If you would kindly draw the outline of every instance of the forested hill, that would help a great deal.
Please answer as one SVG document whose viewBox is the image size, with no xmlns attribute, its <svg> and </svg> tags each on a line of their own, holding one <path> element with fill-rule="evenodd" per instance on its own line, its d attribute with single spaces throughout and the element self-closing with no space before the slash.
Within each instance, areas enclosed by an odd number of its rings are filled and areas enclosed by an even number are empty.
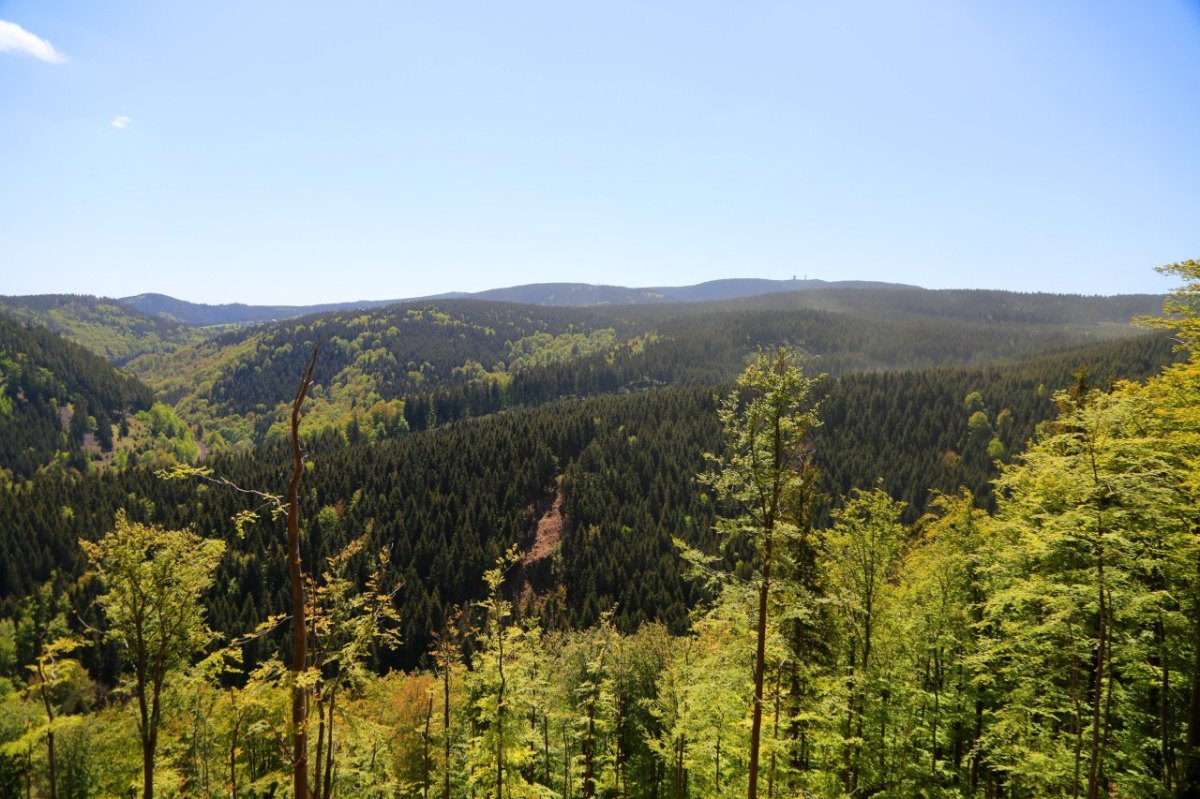
<svg viewBox="0 0 1200 799">
<path fill-rule="evenodd" d="M 34 295 L 30 296 L 0 296 L 0 313 L 31 324 L 43 325 L 116 364 L 121 365 L 140 354 L 172 351 L 181 345 L 200 341 L 205 334 L 182 323 L 143 313 L 121 301 L 85 295 Z"/>
<path fill-rule="evenodd" d="M 643 288 L 575 283 L 538 283 L 448 296 L 542 305 L 579 307 L 676 303 L 708 303 L 778 293 L 836 288 L 853 289 L 913 289 L 917 287 L 898 284 L 869 281 L 779 280 L 738 278 L 715 280 L 688 286 L 667 286 Z"/>
<path fill-rule="evenodd" d="M 808 369 L 834 373 L 813 389 L 815 427 L 802 441 L 806 501 L 790 509 L 768 643 L 772 746 L 805 759 L 778 761 L 790 795 L 846 796 L 845 756 L 874 783 L 935 786 L 879 795 L 968 796 L 974 751 L 1008 754 L 991 736 L 1026 707 L 1025 662 L 1065 695 L 1038 716 L 1073 711 L 1078 741 L 1087 697 L 1093 652 L 1124 666 L 1087 628 L 1091 556 L 1077 538 L 1131 517 L 1139 548 L 1106 539 L 1105 569 L 1116 563 L 1115 602 L 1118 658 L 1140 645 L 1139 663 L 1169 662 L 1178 685 L 1190 682 L 1192 628 L 1177 603 L 1141 609 L 1162 587 L 1138 556 L 1190 526 L 1195 497 L 1184 477 L 1168 514 L 1139 510 L 1163 494 L 1162 469 L 1181 475 L 1195 463 L 1194 423 L 1177 458 L 1144 435 L 1166 405 L 1130 404 L 1120 428 L 1089 422 L 1138 397 L 1182 385 L 1180 419 L 1194 418 L 1195 362 L 1153 385 L 1121 387 L 1125 400 L 1087 391 L 1154 374 L 1177 357 L 1165 332 L 1132 336 L 1130 327 L 1039 309 L 1019 320 L 804 309 L 675 311 L 671 306 L 579 310 L 451 300 L 305 318 L 227 334 L 200 346 L 137 361 L 183 389 L 199 375 L 206 391 L 179 397 L 209 426 L 231 417 L 272 420 L 318 340 L 324 343 L 303 436 L 306 455 L 298 497 L 300 554 L 307 570 L 311 691 L 332 796 L 433 796 L 436 768 L 456 798 L 469 796 L 501 730 L 492 709 L 505 706 L 513 758 L 540 768 L 511 771 L 515 785 L 582 796 L 583 752 L 621 750 L 627 776 L 603 776 L 615 797 L 624 778 L 645 799 L 715 776 L 696 796 L 724 797 L 742 778 L 751 654 L 750 591 L 761 572 L 761 532 L 700 474 L 735 468 L 714 463 L 748 404 L 721 400 L 757 346 L 804 347 Z M 171 655 L 179 669 L 164 676 L 163 737 L 157 763 L 188 795 L 211 774 L 245 797 L 280 783 L 288 765 L 277 744 L 286 716 L 289 600 L 285 536 L 268 494 L 284 491 L 291 461 L 287 442 L 268 435 L 264 443 L 211 448 L 204 473 L 171 480 L 141 458 L 124 469 L 40 469 L 0 485 L 0 794 L 62 777 L 62 796 L 121 795 L 137 770 L 127 675 L 136 673 L 133 638 L 109 633 L 131 618 L 112 597 L 173 595 L 154 606 L 194 614 L 202 629 Z M 51 379 L 78 360 L 127 381 L 100 360 L 48 331 L 3 320 L 19 352 L 4 360 L 8 404 L 10 379 Z M 1111 716 L 1139 723 L 1138 752 L 1186 708 L 1180 693 L 1147 695 L 1157 673 L 1142 668 L 1094 670 L 1138 689 L 1118 694 Z M 863 600 L 849 592 L 858 567 L 879 568 L 873 660 L 862 666 Z M 1049 455 L 1046 498 L 1028 507 L 1037 530 L 1010 528 L 1022 486 L 1013 479 Z M 1038 646 L 1042 661 L 1007 654 L 1013 628 L 1040 642 L 1061 596 L 1085 608 Z M 1063 577 L 1009 593 L 1003 568 L 1021 568 L 1037 557 Z M 1008 771 L 988 765 L 973 796 L 1067 796 L 1071 791 L 1007 793 Z M 1195 546 L 1156 560 L 1185 592 L 1194 587 Z M 1065 542 L 1051 553 L 992 554 L 1048 530 Z M 150 428 L 187 429 L 162 402 L 133 416 Z M 1015 458 L 1036 428 L 1061 409 L 1028 462 Z M 911 753 L 924 763 L 892 769 Z M 1145 597 L 1126 589 L 1144 579 Z"/>
<path fill-rule="evenodd" d="M 328 313 L 232 331 L 175 352 L 142 356 L 128 367 L 207 434 L 209 447 L 260 442 L 274 430 L 279 435 L 297 375 L 316 340 L 325 341 L 318 365 L 310 424 L 345 431 L 353 427 L 373 435 L 428 427 L 459 418 L 564 398 L 684 383 L 711 385 L 733 379 L 755 348 L 787 344 L 808 354 L 813 369 L 840 375 L 853 371 L 932 367 L 1019 358 L 1137 332 L 1127 323 L 1129 313 L 1151 310 L 1152 298 L 1089 298 L 983 292 L 930 292 L 907 289 L 846 289 L 781 294 L 730 303 L 610 306 L 601 308 L 564 308 L 459 299 L 414 302 L 369 310 Z"/>
<path fill-rule="evenodd" d="M 625 630 L 655 618 L 682 630 L 696 595 L 671 539 L 710 544 L 714 510 L 694 478 L 705 469 L 704 452 L 719 451 L 722 442 L 711 387 L 696 386 L 567 401 L 455 423 L 424 433 L 347 445 L 337 435 L 313 438 L 303 492 L 307 562 L 321 562 L 357 534 L 368 532 L 373 547 L 387 547 L 404 582 L 399 601 L 405 642 L 394 663 L 412 664 L 422 654 L 447 605 L 478 598 L 481 575 L 510 545 L 531 550 L 538 521 L 560 489 L 565 523 L 559 553 L 526 564 L 513 587 L 528 579 L 548 618 L 563 624 L 589 624 L 615 603 L 617 620 Z M 853 487 L 872 487 L 880 477 L 893 495 L 909 502 L 908 519 L 922 514 L 932 489 L 950 492 L 965 484 L 987 505 L 995 459 L 1006 460 L 1053 410 L 1052 390 L 1072 386 L 1082 366 L 1098 387 L 1117 377 L 1142 378 L 1171 359 L 1170 342 L 1154 334 L 1007 365 L 844 376 L 823 387 L 823 427 L 815 446 L 829 504 Z M 245 630 L 285 605 L 285 562 L 275 521 L 249 525 L 244 538 L 235 534 L 230 518 L 260 501 L 229 489 L 159 479 L 146 469 L 74 477 L 46 474 L 8 495 L 0 507 L 0 597 L 26 594 L 58 568 L 64 580 L 84 568 L 77 541 L 109 528 L 115 511 L 123 508 L 135 519 L 194 529 L 226 540 L 238 555 L 223 562 L 218 582 L 227 588 L 213 598 L 213 619 L 228 633 Z M 287 455 L 276 447 L 214 461 L 219 474 L 242 486 L 280 491 Z"/>
<path fill-rule="evenodd" d="M 884 286 L 853 288 L 826 286 L 803 291 L 785 291 L 713 302 L 674 306 L 670 315 L 706 314 L 715 311 L 783 311 L 816 310 L 872 316 L 949 318 L 972 322 L 1023 325 L 1059 325 L 1070 324 L 1088 326 L 1111 324 L 1127 326 L 1134 317 L 1158 315 L 1162 310 L 1163 296 L 1142 294 L 1099 296 L 1016 292 L 996 290 L 930 290 L 899 286 Z M 664 313 L 661 308 L 637 308 L 626 313 L 654 318 Z"/>
<path fill-rule="evenodd" d="M 395 303 L 400 300 L 369 300 L 301 306 L 279 305 L 250 305 L 242 303 L 214 304 L 195 303 L 156 293 L 147 293 L 122 298 L 118 301 L 145 314 L 194 326 L 204 326 L 266 322 L 331 311 L 372 308 Z"/>
<path fill-rule="evenodd" d="M 200 326 L 223 324 L 268 322 L 333 311 L 362 310 L 404 302 L 468 298 L 481 300 L 564 307 L 645 304 L 712 302 L 772 293 L 835 287 L 850 288 L 916 288 L 897 284 L 868 281 L 778 280 L 756 279 L 724 279 L 686 286 L 643 288 L 575 283 L 537 283 L 471 292 L 451 292 L 432 296 L 385 300 L 367 300 L 299 306 L 289 305 L 249 305 L 241 303 L 213 304 L 195 303 L 156 293 L 148 293 L 122 298 L 120 302 L 147 314 Z"/>
<path fill-rule="evenodd" d="M 135 378 L 122 373 L 99 356 L 43 327 L 26 324 L 0 314 L 0 472 L 23 477 L 56 460 L 78 468 L 86 468 L 85 443 L 97 454 L 113 450 L 113 427 L 127 414 L 150 408 L 154 398 L 150 389 Z"/>
</svg>

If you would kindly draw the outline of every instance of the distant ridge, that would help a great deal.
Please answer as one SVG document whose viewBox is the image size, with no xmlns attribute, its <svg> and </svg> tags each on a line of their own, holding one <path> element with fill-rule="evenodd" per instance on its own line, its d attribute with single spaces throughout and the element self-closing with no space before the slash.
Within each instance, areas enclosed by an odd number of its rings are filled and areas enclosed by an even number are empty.
<svg viewBox="0 0 1200 799">
<path fill-rule="evenodd" d="M 817 279 L 805 279 L 777 280 L 750 278 L 733 278 L 709 281 L 691 286 L 645 289 L 650 292 L 660 292 L 671 297 L 670 301 L 685 302 L 710 302 L 776 293 L 824 289 L 891 289 L 922 290 L 920 286 L 876 281 L 828 281 Z"/>
<path fill-rule="evenodd" d="M 578 283 L 537 283 L 473 292 L 452 292 L 422 297 L 293 306 L 285 305 L 250 305 L 239 303 L 213 305 L 192 303 L 155 292 L 122 298 L 120 302 L 145 314 L 169 319 L 196 326 L 273 321 L 332 311 L 374 308 L 414 300 L 475 299 L 561 307 L 715 302 L 776 293 L 820 289 L 849 288 L 901 289 L 920 290 L 918 286 L 870 281 L 780 280 L 746 278 L 734 278 L 709 281 L 689 286 L 638 288 Z"/>
<path fill-rule="evenodd" d="M 119 302 L 148 315 L 174 320 L 195 326 L 272 321 L 323 312 L 377 307 L 395 303 L 400 300 L 361 301 L 300 306 L 285 306 L 251 305 L 236 303 L 214 305 L 194 303 L 157 293 L 147 293 L 128 297 L 120 298 Z"/>
</svg>

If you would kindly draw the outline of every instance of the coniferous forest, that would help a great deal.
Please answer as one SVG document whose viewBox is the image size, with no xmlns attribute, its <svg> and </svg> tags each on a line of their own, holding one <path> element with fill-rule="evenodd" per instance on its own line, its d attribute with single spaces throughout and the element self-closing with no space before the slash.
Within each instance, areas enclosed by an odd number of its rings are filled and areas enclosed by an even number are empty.
<svg viewBox="0 0 1200 799">
<path fill-rule="evenodd" d="M 1165 266 L 1184 286 L 1168 297 L 1084 297 L 870 287 L 796 291 L 722 301 L 568 308 L 458 298 L 328 311 L 268 322 L 201 327 L 93 297 L 4 298 L 0 316 L 0 797 L 177 797 L 691 799 L 706 797 L 1200 798 L 1200 261 Z"/>
</svg>

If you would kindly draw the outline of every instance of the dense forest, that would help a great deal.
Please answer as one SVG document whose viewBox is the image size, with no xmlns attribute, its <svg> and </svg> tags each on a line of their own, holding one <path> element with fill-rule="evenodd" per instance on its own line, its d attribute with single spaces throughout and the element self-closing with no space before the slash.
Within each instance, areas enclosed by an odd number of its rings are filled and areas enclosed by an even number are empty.
<svg viewBox="0 0 1200 799">
<path fill-rule="evenodd" d="M 1134 336 L 1123 315 L 1162 312 L 1161 299 L 842 289 L 706 305 L 568 309 L 456 300 L 325 314 L 232 331 L 128 363 L 143 385 L 46 330 L 0 320 L 7 403 L 55 406 L 45 433 L 61 444 L 63 402 L 102 411 L 110 432 L 157 442 L 110 466 L 11 467 L 0 493 L 0 796 L 654 797 L 765 796 L 1187 797 L 1200 791 L 1200 550 L 1196 537 L 1196 309 L 1190 305 L 1200 264 L 1170 267 L 1189 282 L 1166 306 L 1181 352 L 1164 331 Z M 294 524 L 304 589 L 299 606 L 286 529 Z"/>
<path fill-rule="evenodd" d="M 25 324 L 0 315 L 0 476 L 6 482 L 14 476 L 27 477 L 49 465 L 87 470 L 86 444 L 91 437 L 94 451 L 113 450 L 113 426 L 126 415 L 149 409 L 153 401 L 152 391 L 137 379 L 117 371 L 89 350 L 59 337 L 43 327 Z"/>
<path fill-rule="evenodd" d="M 80 295 L 39 295 L 19 297 L 0 297 L 0 311 L 13 318 L 32 324 L 44 325 L 120 366 L 140 354 L 173 351 L 183 344 L 198 342 L 206 336 L 202 331 L 178 322 L 143 313 L 118 300 Z"/>
<path fill-rule="evenodd" d="M 982 292 L 944 293 L 914 292 L 929 297 L 903 314 L 880 312 L 892 304 L 890 290 L 861 290 L 870 298 L 845 309 L 726 307 L 726 303 L 569 309 L 464 300 L 411 303 L 372 310 L 337 312 L 233 331 L 169 354 L 147 355 L 130 362 L 129 369 L 171 402 L 186 420 L 205 429 L 208 447 L 249 446 L 284 435 L 287 405 L 304 358 L 318 340 L 326 341 L 314 385 L 309 425 L 347 431 L 351 426 L 423 429 L 456 419 L 560 399 L 686 383 L 711 386 L 733 380 L 755 348 L 788 342 L 812 357 L 812 368 L 836 375 L 857 371 L 988 362 L 1006 358 L 1021 358 L 1104 339 L 1131 335 L 1127 311 L 1153 309 L 1147 298 L 1055 298 Z M 827 304 L 845 301 L 848 290 L 769 295 L 754 301 Z"/>
</svg>

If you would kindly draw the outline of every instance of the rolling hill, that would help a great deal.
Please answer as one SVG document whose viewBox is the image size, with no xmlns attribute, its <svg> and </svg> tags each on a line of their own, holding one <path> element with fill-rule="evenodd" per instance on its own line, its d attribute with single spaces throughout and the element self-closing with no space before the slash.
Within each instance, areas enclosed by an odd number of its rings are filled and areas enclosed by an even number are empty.
<svg viewBox="0 0 1200 799">
<path fill-rule="evenodd" d="M 0 296 L 0 313 L 26 323 L 43 325 L 110 361 L 119 365 L 140 354 L 172 351 L 182 345 L 201 340 L 205 335 L 183 323 L 144 313 L 118 300 L 82 295 L 32 295 L 28 296 Z"/>
<path fill-rule="evenodd" d="M 753 349 L 786 343 L 806 351 L 815 368 L 836 375 L 852 372 L 934 367 L 1023 358 L 1138 332 L 1127 321 L 1130 314 L 1153 311 L 1157 298 L 1095 298 L 984 292 L 937 292 L 889 287 L 798 291 L 706 303 L 633 304 L 572 308 L 460 299 L 416 301 L 371 309 L 330 312 L 232 330 L 174 352 L 144 355 L 127 366 L 210 437 L 210 445 L 259 442 L 273 432 L 279 434 L 296 378 L 316 341 L 323 340 L 308 427 L 386 431 L 422 429 L 459 418 L 566 397 L 625 392 L 672 384 L 715 385 L 734 378 Z"/>
<path fill-rule="evenodd" d="M 100 458 L 114 450 L 115 429 L 129 415 L 150 410 L 154 399 L 151 390 L 135 378 L 121 372 L 99 356 L 44 327 L 19 322 L 0 314 L 0 473 L 10 477 L 27 477 L 52 463 L 86 470 L 89 457 Z"/>
<path fill-rule="evenodd" d="M 837 288 L 882 288 L 913 289 L 917 287 L 898 284 L 864 281 L 724 279 L 689 286 L 642 288 L 576 283 L 537 283 L 473 292 L 452 292 L 426 297 L 388 300 L 368 300 L 300 306 L 288 305 L 250 305 L 238 303 L 212 305 L 185 301 L 161 294 L 150 293 L 122 298 L 120 302 L 143 313 L 196 326 L 269 322 L 319 313 L 376 308 L 393 304 L 423 300 L 470 299 L 565 307 L 711 302 L 775 293 Z"/>
</svg>

